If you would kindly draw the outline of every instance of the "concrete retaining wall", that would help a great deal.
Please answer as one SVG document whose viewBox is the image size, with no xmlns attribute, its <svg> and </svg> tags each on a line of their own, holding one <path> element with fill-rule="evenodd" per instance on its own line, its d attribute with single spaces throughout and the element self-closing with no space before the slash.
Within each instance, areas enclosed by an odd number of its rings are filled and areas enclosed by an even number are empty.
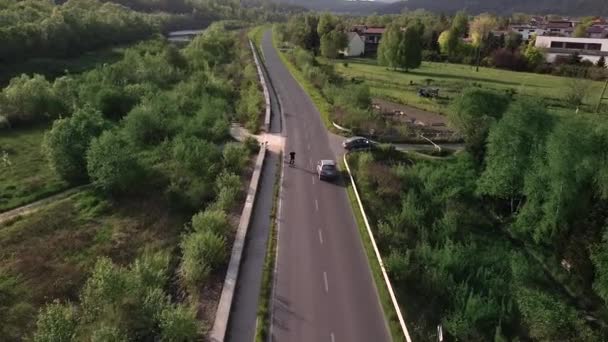
<svg viewBox="0 0 608 342">
<path fill-rule="evenodd" d="M 265 104 L 264 129 L 267 132 L 269 132 L 271 119 L 271 112 L 269 91 L 267 85 L 264 75 L 262 71 L 261 66 L 257 52 L 251 40 L 249 40 L 250 47 L 252 51 L 254 58 L 261 85 L 263 89 Z"/>
<path fill-rule="evenodd" d="M 344 157 L 344 162 L 347 169 L 354 192 L 369 235 L 375 254 L 377 260 L 379 264 L 386 286 L 388 290 L 401 327 L 402 331 L 407 342 L 411 342 L 411 338 L 408 331 L 402 314 L 389 278 L 387 273 L 373 234 L 370 224 L 364 209 L 363 204 L 358 191 L 347 160 L 346 154 Z"/>
<path fill-rule="evenodd" d="M 230 260 L 216 314 L 214 324 L 210 334 L 211 341 L 220 342 L 224 341 L 228 325 L 236 285 L 238 278 L 245 241 L 249 227 L 258 187 L 260 180 L 266 154 L 266 148 L 263 144 L 258 155 L 246 199 L 245 205 L 242 212 L 233 246 Z"/>
</svg>

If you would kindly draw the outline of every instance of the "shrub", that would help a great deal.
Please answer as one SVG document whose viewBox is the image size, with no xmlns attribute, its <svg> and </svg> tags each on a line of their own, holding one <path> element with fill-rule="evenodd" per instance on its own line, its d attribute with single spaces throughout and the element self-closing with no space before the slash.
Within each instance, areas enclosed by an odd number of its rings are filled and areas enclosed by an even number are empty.
<svg viewBox="0 0 608 342">
<path fill-rule="evenodd" d="M 517 50 L 513 51 L 509 49 L 504 48 L 496 50 L 492 53 L 492 62 L 494 66 L 498 68 L 502 68 L 517 71 L 522 71 L 526 69 L 526 61 L 525 57 L 520 54 Z"/>
<path fill-rule="evenodd" d="M 246 148 L 249 152 L 251 154 L 258 153 L 260 149 L 260 142 L 255 138 L 251 136 L 248 136 L 244 141 L 243 143 Z"/>
<path fill-rule="evenodd" d="M 128 341 L 127 336 L 117 327 L 110 326 L 104 325 L 99 328 L 93 331 L 91 335 L 91 342 L 119 342 Z"/>
<path fill-rule="evenodd" d="M 193 295 L 197 290 L 208 278 L 211 273 L 224 263 L 227 256 L 225 238 L 210 231 L 204 231 L 202 232 L 194 232 L 183 237 L 180 244 L 182 251 L 182 260 L 179 269 L 179 275 L 184 285 Z"/>
<path fill-rule="evenodd" d="M 131 142 L 138 146 L 143 146 L 156 145 L 172 135 L 174 131 L 173 124 L 168 116 L 151 103 L 143 103 L 133 109 L 124 119 L 124 132 Z"/>
<path fill-rule="evenodd" d="M 218 178 L 216 182 L 216 186 L 218 194 L 216 201 L 214 204 L 215 207 L 222 210 L 229 211 L 234 207 L 236 203 L 240 193 L 241 182 L 239 177 L 237 175 L 225 172 Z"/>
<path fill-rule="evenodd" d="M 219 168 L 217 164 L 220 158 L 220 153 L 218 148 L 214 144 L 196 137 L 188 137 L 181 135 L 173 139 L 172 153 L 173 159 L 178 163 L 180 168 L 182 167 L 199 175 L 204 179 L 210 180 L 214 178 Z"/>
<path fill-rule="evenodd" d="M 116 120 L 122 119 L 135 105 L 138 99 L 121 89 L 117 88 L 106 87 L 97 92 L 95 102 L 96 108 L 99 108 L 105 117 L 109 119 Z"/>
<path fill-rule="evenodd" d="M 248 162 L 248 158 L 249 154 L 246 147 L 242 144 L 238 143 L 227 143 L 222 151 L 224 164 L 225 169 L 236 174 L 242 173 Z"/>
<path fill-rule="evenodd" d="M 51 166 L 62 179 L 74 183 L 83 181 L 87 179 L 86 157 L 86 153 L 92 140 L 96 137 L 100 135 L 103 130 L 107 128 L 107 124 L 99 111 L 89 108 L 85 108 L 77 111 L 71 118 L 58 119 L 54 122 L 51 130 L 45 134 L 44 143 L 43 143 L 45 154 Z"/>
<path fill-rule="evenodd" d="M 34 342 L 70 342 L 74 340 L 78 321 L 74 308 L 70 305 L 63 305 L 56 302 L 48 305 L 40 311 L 36 324 L 36 330 L 34 336 Z"/>
<path fill-rule="evenodd" d="M 230 224 L 227 216 L 224 211 L 220 210 L 207 209 L 207 210 L 198 213 L 193 216 L 191 222 L 193 228 L 195 232 L 211 232 L 219 236 L 228 236 L 230 229 Z"/>
<path fill-rule="evenodd" d="M 42 75 L 35 75 L 31 77 L 24 74 L 12 79 L 7 87 L 3 89 L 0 95 L 0 112 L 3 113 L 12 124 L 28 123 L 38 121 L 42 121 L 55 118 L 67 110 L 65 105 L 60 98 L 56 96 L 50 83 Z"/>
<path fill-rule="evenodd" d="M 166 342 L 185 342 L 198 340 L 199 322 L 197 319 L 195 310 L 184 305 L 174 305 L 160 312 L 159 323 L 161 331 L 161 341 Z"/>
<path fill-rule="evenodd" d="M 128 141 L 121 135 L 119 131 L 107 131 L 93 141 L 87 154 L 87 169 L 90 177 L 94 184 L 103 190 L 114 193 L 124 193 L 137 187 L 142 183 L 144 172 L 137 159 L 136 151 Z"/>
</svg>

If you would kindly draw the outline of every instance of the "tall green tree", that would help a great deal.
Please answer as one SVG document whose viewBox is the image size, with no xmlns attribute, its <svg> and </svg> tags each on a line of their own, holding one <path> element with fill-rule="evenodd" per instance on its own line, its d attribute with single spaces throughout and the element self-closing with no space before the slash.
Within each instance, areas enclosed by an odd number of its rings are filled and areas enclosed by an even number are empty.
<svg viewBox="0 0 608 342">
<path fill-rule="evenodd" d="M 329 13 L 325 12 L 320 15 L 317 27 L 317 33 L 319 37 L 322 37 L 327 34 L 334 30 L 336 26 L 338 21 L 336 17 Z"/>
<path fill-rule="evenodd" d="M 532 158 L 538 155 L 538 152 L 544 149 L 545 138 L 552 128 L 553 117 L 548 114 L 543 103 L 531 101 L 519 101 L 510 107 L 506 114 L 489 131 L 487 147 L 486 166 L 478 182 L 478 189 L 481 193 L 509 201 L 512 214 L 516 211 L 516 205 L 521 200 L 524 189 L 524 172 L 532 162 Z"/>
<path fill-rule="evenodd" d="M 451 107 L 448 117 L 450 123 L 464 138 L 467 148 L 473 155 L 479 164 L 483 161 L 483 157 L 485 153 L 485 143 L 489 128 L 500 118 L 507 109 L 510 102 L 510 98 L 504 94 L 488 90 L 473 88 L 468 88 L 463 91 L 462 95 L 456 98 Z"/>
<path fill-rule="evenodd" d="M 46 156 L 53 170 L 63 179 L 69 182 L 74 183 L 85 181 L 88 178 L 86 170 L 86 153 L 93 139 L 98 136 L 109 126 L 100 112 L 89 107 L 86 107 L 75 112 L 72 117 L 59 119 L 55 121 L 50 131 L 46 133 L 43 144 L 43 148 Z"/>
<path fill-rule="evenodd" d="M 399 45 L 401 42 L 401 33 L 400 28 L 396 25 L 389 25 L 386 29 L 380 42 L 378 50 L 378 63 L 381 65 L 393 68 L 398 67 L 397 63 L 399 51 Z"/>
<path fill-rule="evenodd" d="M 406 28 L 401 41 L 400 48 L 402 51 L 403 59 L 399 61 L 400 63 L 400 67 L 406 71 L 420 67 L 422 60 L 422 42 L 421 40 L 424 29 L 423 25 L 412 25 Z"/>
</svg>

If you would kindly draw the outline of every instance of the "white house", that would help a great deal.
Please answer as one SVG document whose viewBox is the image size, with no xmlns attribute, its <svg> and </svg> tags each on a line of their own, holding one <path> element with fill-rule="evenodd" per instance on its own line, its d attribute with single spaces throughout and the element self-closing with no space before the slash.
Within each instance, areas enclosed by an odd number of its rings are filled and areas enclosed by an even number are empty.
<svg viewBox="0 0 608 342">
<path fill-rule="evenodd" d="M 535 35 L 539 36 L 544 34 L 545 30 L 542 28 L 537 26 L 527 25 L 512 25 L 510 28 L 511 31 L 517 33 L 521 35 L 524 41 L 528 41 L 531 37 Z"/>
<path fill-rule="evenodd" d="M 603 56 L 608 60 L 608 39 L 584 38 L 563 37 L 553 36 L 537 36 L 535 46 L 540 49 L 545 53 L 545 55 L 547 62 L 552 63 L 559 58 L 567 57 L 576 52 L 581 56 L 582 60 L 586 60 L 595 63 Z"/>
<path fill-rule="evenodd" d="M 362 56 L 365 52 L 365 43 L 362 37 L 356 32 L 348 32 L 348 47 L 344 50 L 340 52 L 346 57 L 357 57 Z"/>
</svg>

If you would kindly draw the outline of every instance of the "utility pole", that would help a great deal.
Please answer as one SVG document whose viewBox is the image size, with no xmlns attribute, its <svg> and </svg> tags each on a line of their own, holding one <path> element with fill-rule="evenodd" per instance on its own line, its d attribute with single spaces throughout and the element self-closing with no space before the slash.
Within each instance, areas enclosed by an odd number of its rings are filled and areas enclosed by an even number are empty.
<svg viewBox="0 0 608 342">
<path fill-rule="evenodd" d="M 599 113 L 601 105 L 604 100 L 608 100 L 608 97 L 605 97 L 607 89 L 608 89 L 608 80 L 606 80 L 603 90 L 598 101 L 598 103 L 596 109 L 596 113 Z"/>
</svg>

